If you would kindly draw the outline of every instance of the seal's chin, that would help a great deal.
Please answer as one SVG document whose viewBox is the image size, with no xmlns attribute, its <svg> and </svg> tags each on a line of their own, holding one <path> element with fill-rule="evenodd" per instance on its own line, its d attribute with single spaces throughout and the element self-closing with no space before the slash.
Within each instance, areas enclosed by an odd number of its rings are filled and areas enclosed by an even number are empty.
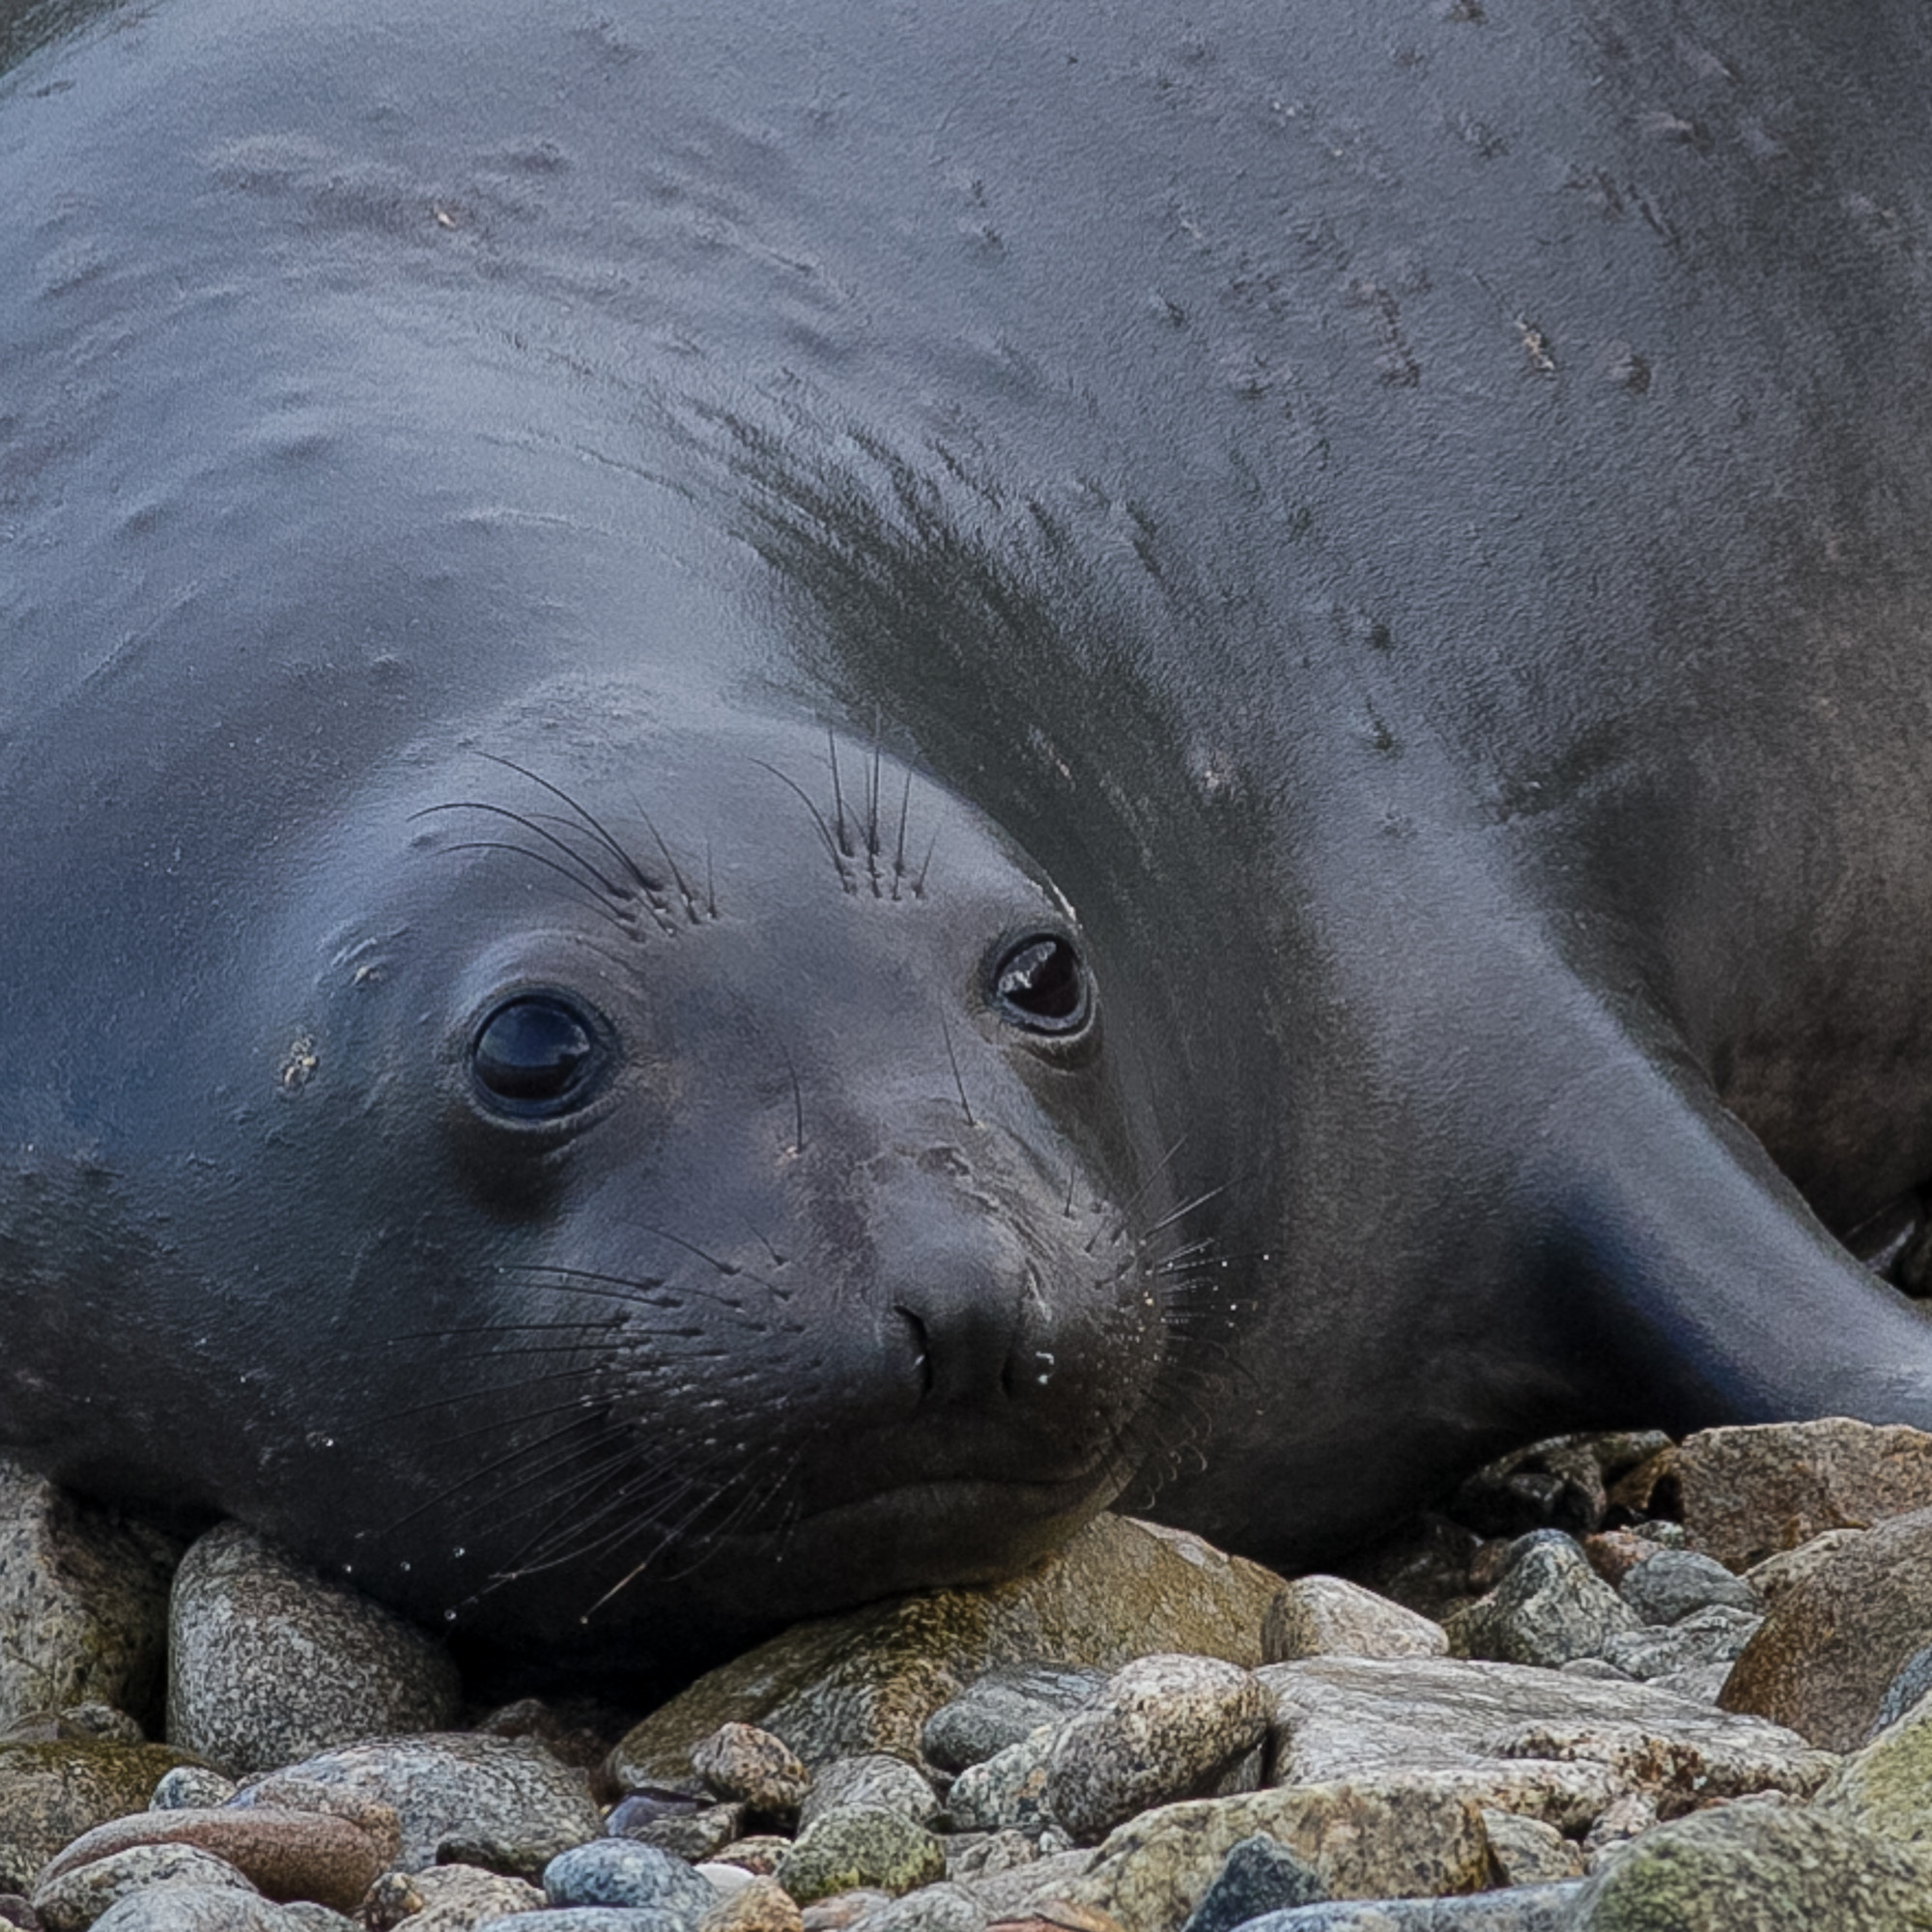
<svg viewBox="0 0 1932 1932">
<path fill-rule="evenodd" d="M 739 1606 L 747 1616 L 796 1618 L 852 1607 L 856 1603 L 935 1588 L 981 1585 L 1004 1581 L 1047 1558 L 1113 1499 L 1126 1472 L 1110 1458 L 1079 1479 L 1034 1483 L 948 1478 L 912 1483 L 821 1509 L 781 1527 L 722 1534 L 684 1553 L 685 1562 L 702 1562 L 712 1597 L 729 1577 L 744 1577 L 750 1589 Z"/>
</svg>

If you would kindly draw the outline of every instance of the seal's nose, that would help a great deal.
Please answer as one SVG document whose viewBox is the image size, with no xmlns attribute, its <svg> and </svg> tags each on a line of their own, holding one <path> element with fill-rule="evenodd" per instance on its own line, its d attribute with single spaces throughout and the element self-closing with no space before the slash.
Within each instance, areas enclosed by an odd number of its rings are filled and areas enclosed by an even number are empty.
<svg viewBox="0 0 1932 1932">
<path fill-rule="evenodd" d="M 891 1312 L 904 1324 L 914 1385 L 921 1405 L 988 1406 L 1038 1393 L 1041 1350 L 1030 1348 L 1029 1309 L 1041 1303 L 1037 1275 L 1014 1233 L 990 1213 L 966 1211 L 954 1206 L 938 1227 L 929 1218 L 885 1244 L 881 1270 L 891 1295 Z"/>
</svg>

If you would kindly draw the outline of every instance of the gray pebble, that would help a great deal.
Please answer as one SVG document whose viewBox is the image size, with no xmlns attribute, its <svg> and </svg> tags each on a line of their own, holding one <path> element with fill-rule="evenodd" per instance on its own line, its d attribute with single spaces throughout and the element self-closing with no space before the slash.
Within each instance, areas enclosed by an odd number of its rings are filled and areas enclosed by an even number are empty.
<svg viewBox="0 0 1932 1932">
<path fill-rule="evenodd" d="M 1916 1705 L 1932 1688 L 1932 1645 L 1927 1645 L 1910 1654 L 1899 1667 L 1883 1696 L 1868 1734 L 1867 1741 L 1895 1722 Z"/>
<path fill-rule="evenodd" d="M 543 1889 L 554 1906 L 615 1907 L 663 1913 L 692 1928 L 719 1902 L 720 1891 L 684 1861 L 657 1848 L 629 1839 L 605 1837 L 560 1854 L 546 1866 L 542 1878 Z"/>
<path fill-rule="evenodd" d="M 838 1806 L 867 1805 L 898 1812 L 920 1825 L 929 1824 L 940 1812 L 940 1799 L 924 1776 L 904 1760 L 882 1753 L 869 1753 L 835 1759 L 821 1765 L 813 1772 L 810 1788 L 798 1810 L 801 1831 L 829 1810 Z"/>
<path fill-rule="evenodd" d="M 867 1912 L 863 1918 L 863 1932 L 981 1932 L 990 1921 L 986 1908 L 973 1892 L 961 1885 L 942 1881 L 929 1884 Z"/>
<path fill-rule="evenodd" d="M 689 1932 L 696 1921 L 665 1909 L 582 1905 L 526 1912 L 483 1921 L 476 1932 Z"/>
<path fill-rule="evenodd" d="M 1577 1882 L 1532 1886 L 1449 1898 L 1331 1902 L 1264 1916 L 1250 1922 L 1247 1932 L 1565 1932 L 1570 1925 L 1572 1908 L 1584 1884 Z"/>
<path fill-rule="evenodd" d="M 1044 1725 L 1024 1740 L 963 1771 L 954 1781 L 947 1799 L 947 1816 L 955 1831 L 1000 1831 L 1011 1829 L 1037 1833 L 1055 1821 L 1045 1799 L 1048 1761 L 1056 1733 Z"/>
<path fill-rule="evenodd" d="M 120 1901 L 145 1889 L 181 1885 L 207 1890 L 237 1890 L 258 1895 L 256 1888 L 241 1870 L 224 1859 L 187 1843 L 138 1844 L 62 1872 L 35 1889 L 31 1905 L 48 1932 L 81 1932 Z"/>
<path fill-rule="evenodd" d="M 147 1807 L 155 1810 L 211 1808 L 222 1805 L 235 1796 L 238 1786 L 231 1780 L 208 1767 L 182 1765 L 168 1772 L 157 1781 Z"/>
<path fill-rule="evenodd" d="M 145 1888 L 126 1895 L 95 1921 L 95 1932 L 317 1932 L 314 1922 L 296 1906 L 273 1904 L 253 1891 L 185 1885 L 164 1885 Z M 351 1922 L 329 1913 L 330 1928 L 347 1927 Z"/>
<path fill-rule="evenodd" d="M 1645 1624 L 1675 1624 L 1690 1613 L 1715 1605 L 1761 1615 L 1766 1605 L 1753 1586 L 1711 1557 L 1689 1550 L 1665 1548 L 1632 1567 L 1621 1583 L 1619 1594 Z"/>
<path fill-rule="evenodd" d="M 1285 1845 L 1264 1834 L 1257 1834 L 1236 1843 L 1186 1921 L 1182 1932 L 1227 1932 L 1264 1915 L 1325 1901 L 1328 1894 L 1318 1873 Z"/>
<path fill-rule="evenodd" d="M 898 1812 L 865 1806 L 853 1806 L 823 1813 L 800 1834 L 789 1853 L 780 1861 L 775 1877 L 801 1906 L 835 1892 L 871 1887 L 896 1896 L 945 1877 L 945 1855 L 937 1837 Z"/>
<path fill-rule="evenodd" d="M 1611 1638 L 1641 1628 L 1636 1614 L 1596 1573 L 1574 1539 L 1555 1531 L 1540 1531 L 1519 1540 L 1509 1552 L 1502 1577 L 1493 1591 L 1449 1620 L 1447 1627 L 1453 1652 L 1469 1658 L 1542 1666 L 1559 1665 L 1578 1658 L 1604 1656 Z"/>
<path fill-rule="evenodd" d="M 273 1804 L 278 1787 L 325 1786 L 394 1807 L 403 1832 L 399 1866 L 411 1871 L 447 1862 L 470 1863 L 514 1876 L 534 1878 L 557 1854 L 603 1834 L 604 1822 L 582 1777 L 531 1740 L 453 1733 L 391 1739 L 319 1755 L 247 1786 L 241 1799 Z M 302 1793 L 290 1802 L 313 1805 L 313 1794 Z"/>
<path fill-rule="evenodd" d="M 1687 1614 L 1673 1626 L 1652 1626 L 1610 1637 L 1603 1647 L 1604 1660 L 1643 1682 L 1707 1664 L 1731 1662 L 1740 1654 L 1764 1620 L 1762 1613 L 1724 1605 L 1709 1605 Z"/>
<path fill-rule="evenodd" d="M 1096 1842 L 1110 1830 L 1145 1809 L 1188 1798 L 1223 1795 L 1258 1782 L 1259 1765 L 1242 1767 L 1267 1734 L 1269 1697 L 1252 1673 L 1217 1659 L 1155 1653 L 1118 1670 L 1089 1707 L 1063 1721 L 1054 1738 L 1045 1782 L 1046 1809 L 1079 1842 Z"/>
<path fill-rule="evenodd" d="M 437 1728 L 453 1720 L 461 1692 L 455 1666 L 444 1651 L 409 1623 L 347 1587 L 319 1576 L 236 1523 L 211 1529 L 190 1548 L 176 1575 L 169 1614 L 168 1735 L 176 1744 L 234 1772 L 265 1771 L 355 1738 Z"/>
<path fill-rule="evenodd" d="M 927 1762 L 948 1771 L 964 1771 L 1025 1740 L 1032 1732 L 1083 1707 L 1106 1680 L 1105 1671 L 1042 1666 L 986 1672 L 959 1697 L 939 1707 L 925 1721 L 920 1747 Z"/>
</svg>

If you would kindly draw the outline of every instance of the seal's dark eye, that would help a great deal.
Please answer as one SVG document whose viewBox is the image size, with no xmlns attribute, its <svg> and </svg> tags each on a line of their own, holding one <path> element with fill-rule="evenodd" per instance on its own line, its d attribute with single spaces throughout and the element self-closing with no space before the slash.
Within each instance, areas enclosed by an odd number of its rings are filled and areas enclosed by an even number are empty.
<svg viewBox="0 0 1932 1932">
<path fill-rule="evenodd" d="M 476 1082 L 487 1100 L 502 1111 L 526 1116 L 549 1116 L 566 1111 L 584 1095 L 589 1087 L 598 1045 L 589 1021 L 574 1005 L 556 995 L 535 994 L 516 998 L 497 1008 L 482 1025 L 471 1049 L 471 1065 Z"/>
<path fill-rule="evenodd" d="M 1079 1032 L 1088 1019 L 1091 1003 L 1088 976 L 1077 952 L 1067 940 L 1054 935 L 1033 935 L 1018 942 L 1006 952 L 993 972 L 993 1000 L 1009 1022 L 1036 1033 L 1059 1036 Z"/>
</svg>

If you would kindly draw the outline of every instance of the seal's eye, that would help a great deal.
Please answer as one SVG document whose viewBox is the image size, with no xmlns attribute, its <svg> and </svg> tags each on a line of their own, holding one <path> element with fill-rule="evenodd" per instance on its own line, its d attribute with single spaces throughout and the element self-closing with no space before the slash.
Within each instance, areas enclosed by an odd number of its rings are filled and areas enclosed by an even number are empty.
<svg viewBox="0 0 1932 1932">
<path fill-rule="evenodd" d="M 1040 934 L 1026 937 L 1005 951 L 993 972 L 993 1000 L 1007 1020 L 1031 1032 L 1060 1037 L 1077 1032 L 1086 1024 L 1092 1005 L 1087 972 L 1072 945 L 1061 936 Z"/>
<path fill-rule="evenodd" d="M 589 1089 L 597 1052 L 596 1037 L 586 1016 L 570 1002 L 555 994 L 530 994 L 512 999 L 495 1009 L 479 1030 L 470 1052 L 473 1075 L 486 1099 L 500 1111 L 541 1118 L 564 1112 L 581 1100 Z"/>
</svg>

